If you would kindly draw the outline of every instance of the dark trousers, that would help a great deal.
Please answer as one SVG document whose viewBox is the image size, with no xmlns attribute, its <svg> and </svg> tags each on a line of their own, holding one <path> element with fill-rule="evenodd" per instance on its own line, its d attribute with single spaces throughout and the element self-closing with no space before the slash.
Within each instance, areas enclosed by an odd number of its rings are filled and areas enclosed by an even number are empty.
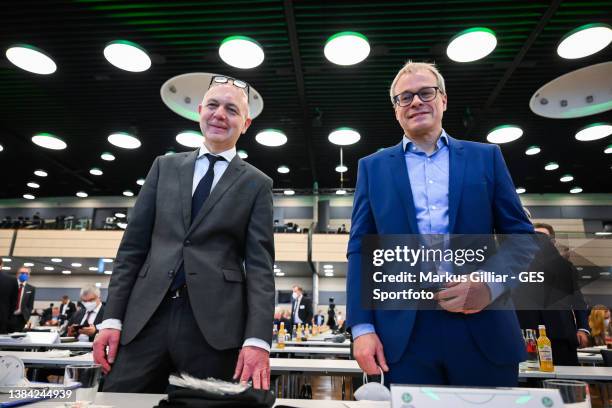
<svg viewBox="0 0 612 408">
<path fill-rule="evenodd" d="M 556 366 L 580 366 L 578 359 L 577 352 L 577 345 L 573 342 L 568 340 L 556 339 L 551 338 L 553 359 L 553 364 Z"/>
<path fill-rule="evenodd" d="M 473 339 L 465 321 L 465 317 L 461 314 L 435 310 L 419 310 L 412 330 L 409 342 L 403 355 L 397 363 L 389 364 L 389 373 L 385 375 L 385 383 L 444 385 L 494 387 L 515 387 L 518 383 L 518 363 L 500 365 L 494 363 L 487 359 Z M 491 333 L 491 341 L 495 341 L 495 333 Z"/>
<path fill-rule="evenodd" d="M 164 393 L 168 385 L 168 378 L 171 373 L 186 373 L 197 378 L 206 378 L 211 377 L 229 381 L 233 375 L 237 361 L 239 349 L 233 349 L 220 351 L 213 348 L 207 343 L 195 320 L 186 291 L 181 297 L 173 299 L 167 296 L 144 328 L 133 341 L 126 345 L 120 346 L 116 360 L 110 373 L 105 377 L 103 391 L 108 392 Z"/>
<path fill-rule="evenodd" d="M 24 317 L 23 315 L 16 315 L 12 314 L 10 318 L 9 325 L 9 332 L 22 332 L 24 329 L 25 325 L 27 322 Z"/>
</svg>

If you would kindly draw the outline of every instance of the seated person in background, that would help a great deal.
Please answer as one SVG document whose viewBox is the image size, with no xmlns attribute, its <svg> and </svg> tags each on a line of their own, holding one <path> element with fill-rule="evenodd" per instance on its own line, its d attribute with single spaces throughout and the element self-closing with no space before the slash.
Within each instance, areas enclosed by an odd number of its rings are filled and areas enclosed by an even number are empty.
<svg viewBox="0 0 612 408">
<path fill-rule="evenodd" d="M 60 326 L 63 320 L 63 319 L 60 313 L 60 308 L 58 307 L 52 307 L 51 312 L 51 313 L 41 324 L 41 325 L 48 326 Z"/>
<path fill-rule="evenodd" d="M 69 321 L 67 334 L 76 338 L 80 341 L 93 341 L 97 332 L 96 325 L 102 322 L 104 309 L 100 297 L 100 290 L 94 286 L 87 286 L 81 290 L 80 299 L 83 307 L 77 311 Z"/>
<path fill-rule="evenodd" d="M 313 324 L 320 326 L 324 325 L 325 321 L 325 317 L 321 309 L 319 309 L 314 317 L 313 322 Z"/>
<path fill-rule="evenodd" d="M 65 319 L 70 319 L 76 311 L 76 307 L 74 303 L 75 302 L 70 301 L 69 297 L 68 295 L 64 295 L 63 297 L 62 295 L 62 300 L 60 306 L 60 313 L 64 318 Z"/>
<path fill-rule="evenodd" d="M 591 331 L 591 346 L 603 346 L 612 341 L 612 328 L 610 318 L 611 312 L 605 305 L 597 305 L 592 308 L 588 321 Z"/>
</svg>

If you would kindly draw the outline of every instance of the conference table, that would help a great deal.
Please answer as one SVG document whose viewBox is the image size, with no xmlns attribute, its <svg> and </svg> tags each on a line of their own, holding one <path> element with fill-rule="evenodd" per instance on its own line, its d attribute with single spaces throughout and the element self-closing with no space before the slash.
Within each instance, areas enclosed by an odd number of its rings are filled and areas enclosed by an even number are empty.
<svg viewBox="0 0 612 408">
<path fill-rule="evenodd" d="M 315 340 L 299 341 L 292 340 L 284 342 L 286 346 L 291 346 L 314 347 L 343 347 L 350 348 L 350 340 L 346 340 L 341 343 L 336 343 L 331 341 L 319 340 Z"/>
<path fill-rule="evenodd" d="M 44 349 L 57 349 L 74 350 L 83 351 L 92 350 L 93 342 L 70 342 L 53 344 L 47 343 L 38 343 L 23 341 L 0 339 L 0 350 L 15 349 L 27 350 Z"/>
<path fill-rule="evenodd" d="M 316 355 L 339 356 L 350 357 L 350 349 L 342 347 L 324 347 L 310 346 L 302 347 L 292 346 L 288 346 L 284 348 L 272 347 L 271 354 L 280 354 L 301 355 L 299 356 L 308 355 Z"/>
</svg>

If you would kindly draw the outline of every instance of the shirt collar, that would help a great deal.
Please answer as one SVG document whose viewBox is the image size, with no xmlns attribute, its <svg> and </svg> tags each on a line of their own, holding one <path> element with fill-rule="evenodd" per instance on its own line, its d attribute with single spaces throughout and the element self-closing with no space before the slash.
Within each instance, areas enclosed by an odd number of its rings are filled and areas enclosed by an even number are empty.
<svg viewBox="0 0 612 408">
<path fill-rule="evenodd" d="M 236 150 L 235 146 L 230 149 L 217 154 L 213 154 L 207 149 L 205 145 L 202 145 L 199 150 L 197 159 L 199 159 L 204 155 L 208 153 L 218 156 L 220 156 L 224 158 L 229 164 L 236 154 Z"/>
<path fill-rule="evenodd" d="M 437 151 L 446 145 L 447 146 L 449 145 L 449 141 L 448 136 L 444 129 L 442 129 L 442 132 L 436 144 L 436 151 Z M 404 134 L 402 141 L 403 147 L 403 151 L 405 152 L 407 151 L 407 147 L 408 145 L 412 146 L 413 142 Z"/>
</svg>

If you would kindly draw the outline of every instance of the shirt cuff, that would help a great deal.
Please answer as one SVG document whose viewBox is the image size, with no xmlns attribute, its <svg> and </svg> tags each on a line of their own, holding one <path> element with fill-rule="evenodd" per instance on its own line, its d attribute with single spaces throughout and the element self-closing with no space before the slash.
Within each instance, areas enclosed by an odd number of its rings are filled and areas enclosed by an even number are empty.
<svg viewBox="0 0 612 408">
<path fill-rule="evenodd" d="M 351 331 L 353 338 L 354 339 L 359 338 L 358 337 L 366 334 L 375 333 L 375 330 L 373 325 L 368 323 L 363 323 L 361 324 L 357 324 L 351 327 Z"/>
<path fill-rule="evenodd" d="M 583 328 L 579 328 L 578 331 L 582 331 L 586 333 L 590 336 L 591 334 L 589 330 Z"/>
<path fill-rule="evenodd" d="M 270 345 L 266 341 L 256 338 L 248 338 L 243 342 L 243 347 L 247 346 L 251 346 L 256 347 L 263 349 L 268 352 L 270 352 Z"/>
<path fill-rule="evenodd" d="M 118 319 L 104 319 L 100 324 L 96 325 L 97 330 L 107 329 L 111 329 L 122 330 L 122 322 Z"/>
</svg>

